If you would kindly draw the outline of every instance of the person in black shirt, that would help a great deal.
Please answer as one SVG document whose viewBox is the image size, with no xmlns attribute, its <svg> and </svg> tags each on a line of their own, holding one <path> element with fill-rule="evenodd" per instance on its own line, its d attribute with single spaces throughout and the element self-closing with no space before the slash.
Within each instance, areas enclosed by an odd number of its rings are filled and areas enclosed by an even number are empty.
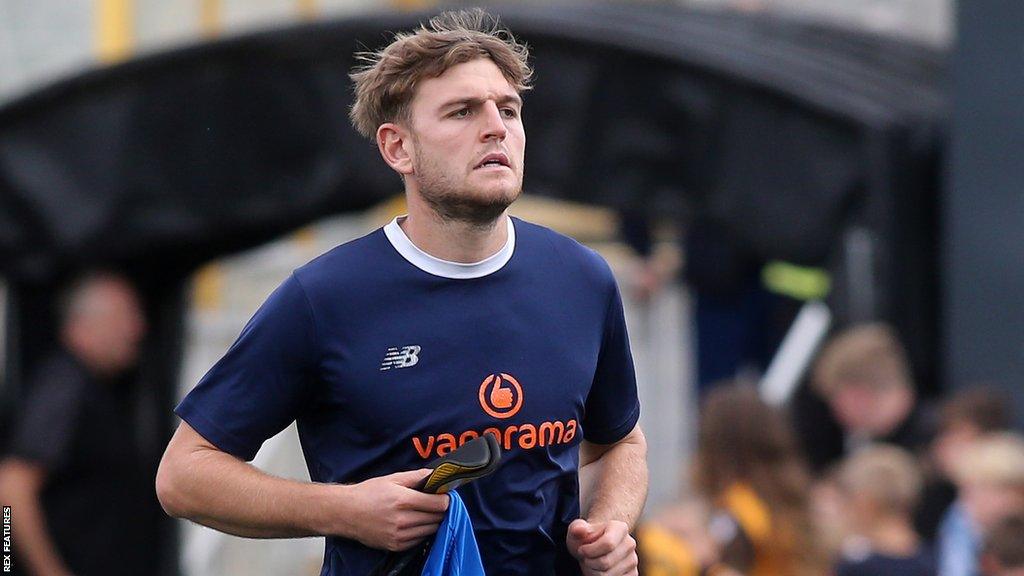
<svg viewBox="0 0 1024 576">
<path fill-rule="evenodd" d="M 96 273 L 82 278 L 69 288 L 62 302 L 59 338 L 61 349 L 47 356 L 33 376 L 25 403 L 19 409 L 7 455 L 0 464 L 0 501 L 11 508 L 16 569 L 28 574 L 51 576 L 77 575 L 157 574 L 157 512 L 151 479 L 144 474 L 133 440 L 126 376 L 136 363 L 146 325 L 136 293 L 130 284 L 116 275 Z"/>
<path fill-rule="evenodd" d="M 877 443 L 897 445 L 919 456 L 926 451 L 934 435 L 935 419 L 933 409 L 918 398 L 906 352 L 894 331 L 886 323 L 858 324 L 842 331 L 828 342 L 816 361 L 811 380 L 812 387 L 825 402 L 842 432 L 842 444 L 823 461 L 826 466 L 866 446 Z"/>
</svg>

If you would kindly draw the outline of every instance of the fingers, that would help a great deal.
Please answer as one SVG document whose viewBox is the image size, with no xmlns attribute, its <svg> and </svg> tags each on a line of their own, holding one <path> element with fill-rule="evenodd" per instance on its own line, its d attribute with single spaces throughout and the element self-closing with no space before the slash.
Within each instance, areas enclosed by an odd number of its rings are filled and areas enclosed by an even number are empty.
<svg viewBox="0 0 1024 576">
<path fill-rule="evenodd" d="M 419 512 L 403 512 L 387 532 L 384 541 L 384 548 L 393 551 L 405 550 L 421 542 L 426 538 L 436 533 L 443 518 L 443 514 Z"/>
<path fill-rule="evenodd" d="M 436 532 L 438 527 L 437 523 L 414 526 L 404 529 L 394 536 L 388 543 L 385 548 L 391 551 L 399 551 L 406 550 L 418 544 Z"/>
<path fill-rule="evenodd" d="M 578 546 L 575 553 L 585 574 L 590 575 L 615 576 L 636 574 L 638 561 L 635 541 L 629 534 L 627 525 L 623 522 L 614 521 L 606 523 L 597 523 L 576 526 L 575 535 L 583 540 L 588 534 L 593 537 Z M 573 538 L 573 526 L 570 524 L 570 538 Z"/>
<path fill-rule="evenodd" d="M 414 491 L 407 495 L 406 505 L 406 509 L 411 510 L 434 513 L 443 515 L 447 511 L 450 501 L 450 497 L 446 494 L 427 494 Z"/>
<path fill-rule="evenodd" d="M 583 558 L 598 558 L 609 554 L 615 550 L 629 534 L 625 524 L 620 522 L 613 522 L 605 525 L 603 531 L 599 533 L 597 538 L 588 543 L 583 544 L 579 549 L 580 553 Z"/>
<path fill-rule="evenodd" d="M 396 511 L 394 516 L 388 521 L 381 520 L 383 532 L 381 535 L 380 544 L 372 547 L 378 547 L 393 551 L 405 550 L 420 542 L 425 538 L 436 533 L 444 517 L 444 513 L 423 512 L 407 510 L 403 511 Z"/>
<path fill-rule="evenodd" d="M 450 498 L 447 494 L 428 494 L 420 492 L 416 489 L 433 471 L 429 468 L 397 473 L 387 476 L 389 480 L 400 486 L 410 489 L 408 494 L 404 494 L 403 509 L 439 513 L 443 513 L 448 509 Z"/>
<path fill-rule="evenodd" d="M 432 469 L 420 469 L 410 471 L 395 473 L 385 477 L 399 485 L 409 488 L 415 488 L 432 473 Z"/>
<path fill-rule="evenodd" d="M 406 529 L 415 527 L 426 526 L 431 526 L 436 528 L 443 520 L 445 514 L 421 512 L 406 512 L 403 516 L 400 525 Z"/>
<path fill-rule="evenodd" d="M 598 537 L 600 533 L 595 527 L 585 520 L 581 519 L 577 519 L 569 524 L 567 538 L 570 551 L 579 556 L 577 552 L 581 545 L 592 541 Z"/>
<path fill-rule="evenodd" d="M 630 538 L 606 555 L 595 558 L 586 558 L 582 563 L 585 572 L 606 575 L 614 575 L 633 574 L 638 562 L 635 550 L 635 542 Z"/>
</svg>

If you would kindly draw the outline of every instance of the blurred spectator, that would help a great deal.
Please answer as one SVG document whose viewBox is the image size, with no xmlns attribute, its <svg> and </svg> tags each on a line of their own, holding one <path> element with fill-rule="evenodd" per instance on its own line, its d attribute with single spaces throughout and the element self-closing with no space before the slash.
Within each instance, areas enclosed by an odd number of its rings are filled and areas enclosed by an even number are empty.
<svg viewBox="0 0 1024 576">
<path fill-rule="evenodd" d="M 939 576 L 972 576 L 980 574 L 979 560 L 982 542 L 991 529 L 1007 516 L 1024 513 L 1024 437 L 1011 433 L 1000 433 L 982 437 L 967 446 L 955 466 L 954 477 L 959 490 L 959 497 L 943 519 L 939 535 Z"/>
<path fill-rule="evenodd" d="M 922 491 L 923 480 L 916 459 L 905 450 L 892 446 L 877 445 L 860 451 L 845 460 L 838 471 L 838 483 L 844 502 L 845 515 L 848 520 L 850 533 L 843 545 L 843 554 L 836 567 L 836 576 L 870 576 L 882 574 L 889 576 L 934 576 L 936 572 L 932 556 L 925 548 L 913 527 L 912 514 Z"/>
<path fill-rule="evenodd" d="M 828 461 L 833 462 L 844 454 L 849 454 L 871 443 L 887 443 L 899 446 L 917 454 L 926 448 L 933 434 L 934 424 L 927 411 L 918 401 L 908 361 L 903 347 L 891 329 L 884 323 L 857 325 L 842 332 L 829 341 L 818 358 L 812 376 L 813 388 L 826 402 L 843 432 L 843 446 L 841 452 L 830 455 Z"/>
<path fill-rule="evenodd" d="M 1014 401 L 1003 391 L 988 386 L 978 386 L 958 391 L 951 397 L 944 401 L 940 409 L 939 427 L 930 449 L 930 467 L 923 501 L 917 516 L 917 527 L 921 536 L 930 541 L 934 541 L 940 520 L 956 497 L 956 489 L 952 480 L 957 463 L 969 445 L 984 435 L 1009 431 L 1013 421 L 1012 406 Z"/>
<path fill-rule="evenodd" d="M 940 472 L 947 477 L 952 477 L 957 462 L 966 447 L 985 434 L 1009 431 L 1012 425 L 1013 417 L 1011 409 L 1013 401 L 1005 392 L 989 387 L 979 386 L 959 391 L 944 402 L 940 410 L 940 427 L 932 445 L 933 458 Z"/>
<path fill-rule="evenodd" d="M 121 277 L 107 273 L 96 273 L 75 281 L 61 300 L 59 338 L 61 349 L 47 356 L 35 374 L 25 403 L 19 409 L 7 456 L 0 464 L 0 500 L 12 507 L 15 535 L 15 566 L 37 576 L 157 574 L 157 517 L 151 478 L 142 472 L 140 458 L 134 445 L 125 376 L 136 363 L 146 326 L 135 290 Z"/>
<path fill-rule="evenodd" d="M 671 558 L 672 539 L 665 534 L 674 534 L 676 549 L 686 549 L 686 558 L 677 555 L 676 570 L 668 570 L 663 563 L 660 572 L 644 571 L 650 574 L 689 574 L 686 563 L 753 576 L 787 575 L 794 576 L 821 576 L 823 567 L 808 515 L 806 502 L 809 478 L 785 415 L 763 403 L 753 387 L 742 385 L 719 385 L 709 391 L 701 414 L 698 452 L 695 472 L 697 489 L 710 505 L 709 519 L 703 532 L 693 528 L 693 508 L 678 507 L 655 517 L 651 524 L 642 527 L 638 539 L 642 561 Z M 644 532 L 658 534 L 654 539 L 644 537 Z"/>
<path fill-rule="evenodd" d="M 703 573 L 703 569 L 717 563 L 718 551 L 707 533 L 708 509 L 701 500 L 694 499 L 681 501 L 667 506 L 653 514 L 651 518 L 638 526 L 636 538 L 640 563 L 638 572 L 642 576 L 697 576 Z"/>
<path fill-rule="evenodd" d="M 724 225 L 712 219 L 697 219 L 684 227 L 681 248 L 683 256 L 683 278 L 693 297 L 696 338 L 697 392 L 701 397 L 714 385 L 749 373 L 760 374 L 766 369 L 802 303 L 793 295 L 768 289 L 762 281 L 764 262 Z M 678 262 L 655 254 L 652 236 L 652 221 L 645 209 L 633 208 L 620 213 L 620 231 L 624 241 L 641 257 L 633 279 L 634 296 L 648 300 L 658 293 L 677 274 Z"/>
<path fill-rule="evenodd" d="M 982 558 L 983 576 L 1024 576 L 1024 515 L 1011 515 L 1003 519 L 994 526 L 986 538 Z"/>
</svg>

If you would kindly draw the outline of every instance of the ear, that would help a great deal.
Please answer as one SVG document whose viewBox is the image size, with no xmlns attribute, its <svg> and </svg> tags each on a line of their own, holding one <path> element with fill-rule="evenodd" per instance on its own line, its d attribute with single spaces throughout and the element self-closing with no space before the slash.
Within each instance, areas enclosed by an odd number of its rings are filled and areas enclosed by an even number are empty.
<svg viewBox="0 0 1024 576">
<path fill-rule="evenodd" d="M 377 129 L 376 139 L 381 156 L 390 167 L 403 176 L 413 174 L 412 143 L 411 134 L 404 128 L 394 123 L 384 123 Z"/>
</svg>

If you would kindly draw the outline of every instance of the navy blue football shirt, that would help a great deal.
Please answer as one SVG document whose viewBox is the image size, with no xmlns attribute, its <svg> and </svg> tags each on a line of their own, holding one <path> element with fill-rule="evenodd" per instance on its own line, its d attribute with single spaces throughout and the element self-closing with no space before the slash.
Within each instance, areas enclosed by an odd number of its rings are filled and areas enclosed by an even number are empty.
<svg viewBox="0 0 1024 576">
<path fill-rule="evenodd" d="M 480 434 L 495 434 L 505 452 L 497 472 L 459 489 L 473 525 L 488 575 L 576 574 L 579 568 L 564 546 L 567 525 L 579 516 L 578 445 L 583 439 L 600 444 L 615 443 L 632 430 L 640 416 L 635 377 L 618 289 L 607 263 L 592 250 L 545 228 L 509 217 L 507 245 L 492 257 L 470 265 L 439 260 L 419 250 L 403 233 L 397 219 L 381 229 L 332 250 L 295 271 L 263 304 L 225 355 L 175 409 L 177 414 L 217 448 L 250 461 L 263 443 L 295 420 L 310 476 L 314 482 L 349 483 L 420 467 Z M 366 575 L 384 554 L 350 540 L 328 537 L 322 575 Z"/>
</svg>

